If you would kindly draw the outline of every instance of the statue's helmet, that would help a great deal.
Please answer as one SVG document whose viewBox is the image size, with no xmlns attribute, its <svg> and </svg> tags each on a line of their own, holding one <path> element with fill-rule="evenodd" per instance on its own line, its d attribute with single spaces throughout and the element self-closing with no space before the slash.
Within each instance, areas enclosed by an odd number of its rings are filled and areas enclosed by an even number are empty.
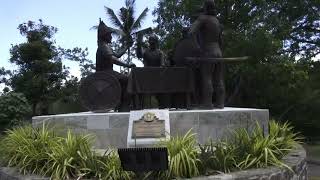
<svg viewBox="0 0 320 180">
<path fill-rule="evenodd" d="M 203 10 L 207 13 L 212 15 L 216 15 L 217 14 L 216 11 L 216 5 L 214 1 L 215 0 L 206 0 L 204 1 Z"/>
<path fill-rule="evenodd" d="M 106 40 L 107 36 L 111 36 L 111 35 L 114 31 L 110 28 L 100 19 L 99 22 L 100 20 L 98 28 L 98 40 Z"/>
<path fill-rule="evenodd" d="M 159 40 L 157 36 L 153 34 L 149 36 L 149 43 L 153 43 L 158 44 L 159 42 Z"/>
</svg>

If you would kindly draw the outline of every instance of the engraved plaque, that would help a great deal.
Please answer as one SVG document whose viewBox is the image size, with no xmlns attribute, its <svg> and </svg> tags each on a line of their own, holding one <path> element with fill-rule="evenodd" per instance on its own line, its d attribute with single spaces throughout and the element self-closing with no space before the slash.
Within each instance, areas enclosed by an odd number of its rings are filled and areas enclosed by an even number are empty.
<svg viewBox="0 0 320 180">
<path fill-rule="evenodd" d="M 160 138 L 165 137 L 165 121 L 163 120 L 159 120 L 154 113 L 152 113 L 148 112 L 143 115 L 142 118 L 133 122 L 133 126 L 132 137 L 135 138 Z"/>
</svg>

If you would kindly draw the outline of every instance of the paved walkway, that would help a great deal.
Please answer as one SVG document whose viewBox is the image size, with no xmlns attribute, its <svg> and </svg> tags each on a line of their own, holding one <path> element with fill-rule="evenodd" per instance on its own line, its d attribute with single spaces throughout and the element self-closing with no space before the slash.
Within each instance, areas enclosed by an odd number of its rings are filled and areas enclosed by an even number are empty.
<svg viewBox="0 0 320 180">
<path fill-rule="evenodd" d="M 311 163 L 308 163 L 308 174 L 309 178 L 314 177 L 312 178 L 316 178 L 320 180 L 320 163 L 319 165 Z"/>
<path fill-rule="evenodd" d="M 317 151 L 317 147 L 312 146 L 305 144 L 304 147 L 306 151 L 307 155 L 308 169 L 308 175 L 310 180 L 320 180 L 320 159 Z"/>
</svg>

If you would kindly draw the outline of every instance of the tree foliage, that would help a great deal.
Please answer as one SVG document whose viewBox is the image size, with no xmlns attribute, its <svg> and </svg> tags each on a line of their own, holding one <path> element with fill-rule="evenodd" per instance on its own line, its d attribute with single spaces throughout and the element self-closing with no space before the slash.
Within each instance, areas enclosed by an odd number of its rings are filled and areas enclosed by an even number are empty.
<svg viewBox="0 0 320 180">
<path fill-rule="evenodd" d="M 45 25 L 40 19 L 39 22 L 28 21 L 27 23 L 20 24 L 18 27 L 20 34 L 26 38 L 26 42 L 12 46 L 10 50 L 11 57 L 10 58 L 10 62 L 14 64 L 18 67 L 16 70 L 12 71 L 10 79 L 6 79 L 6 84 L 10 86 L 13 91 L 23 93 L 32 105 L 32 111 L 35 116 L 38 108 L 40 114 L 48 114 L 48 105 L 52 102 L 63 96 L 61 89 L 64 85 L 64 82 L 68 82 L 68 77 L 69 73 L 68 68 L 63 65 L 63 60 L 70 59 L 79 62 L 83 74 L 89 73 L 92 67 L 91 61 L 86 58 L 88 54 L 87 49 L 76 48 L 72 49 L 64 49 L 56 45 L 54 37 L 58 30 L 54 26 Z"/>
<path fill-rule="evenodd" d="M 20 93 L 15 93 L 11 92 L 9 93 L 3 94 L 0 98 L 0 127 L 2 130 L 11 126 L 17 125 L 24 121 L 27 117 L 31 115 L 31 107 L 28 102 L 24 95 Z"/>
<path fill-rule="evenodd" d="M 86 77 L 91 74 L 92 74 L 95 69 L 95 64 L 89 59 L 87 57 L 89 53 L 88 50 L 88 48 L 83 49 L 78 47 L 74 47 L 76 48 L 70 49 L 59 48 L 59 49 L 62 53 L 65 59 L 72 60 L 70 61 L 78 62 L 80 67 L 81 76 L 82 78 Z"/>
<path fill-rule="evenodd" d="M 57 28 L 43 24 L 41 19 L 38 24 L 31 21 L 19 25 L 20 34 L 26 38 L 27 42 L 12 46 L 10 50 L 11 57 L 10 58 L 10 62 L 17 65 L 18 69 L 13 72 L 13 75 L 9 83 L 13 90 L 17 92 L 22 92 L 27 98 L 33 106 L 33 114 L 35 114 L 37 104 L 40 102 L 48 102 L 53 98 L 61 86 L 62 80 L 66 78 L 67 75 L 62 64 L 61 55 L 58 50 L 53 39 L 54 34 L 57 32 Z"/>
<path fill-rule="evenodd" d="M 263 47 L 268 49 L 274 46 L 278 50 L 284 53 L 290 53 L 291 56 L 302 55 L 300 56 L 313 57 L 320 53 L 319 48 L 320 38 L 320 23 L 319 19 L 320 15 L 319 4 L 318 0 L 298 1 L 290 1 L 286 0 L 276 1 L 268 0 L 264 1 L 246 0 L 218 0 L 216 2 L 219 18 L 224 27 L 225 44 L 228 54 L 235 54 L 244 50 L 244 47 L 240 46 L 247 42 L 253 46 L 247 46 L 250 50 L 254 50 L 254 44 L 263 45 Z M 202 4 L 202 1 L 195 0 L 175 1 L 170 1 L 160 0 L 157 7 L 152 13 L 158 17 L 155 21 L 158 25 L 159 32 L 163 38 L 164 48 L 172 48 L 174 44 L 181 35 L 180 34 L 183 26 L 189 26 L 197 15 Z M 253 37 L 259 40 L 267 40 L 265 43 L 254 41 Z M 238 47 L 242 47 L 237 51 Z M 247 53 L 251 51 L 243 51 Z M 230 50 L 236 50 L 235 52 Z"/>
<path fill-rule="evenodd" d="M 320 128 L 320 123 L 315 120 L 320 115 L 316 109 L 320 107 L 318 103 L 319 99 L 319 92 L 317 89 L 320 83 L 318 62 L 313 62 L 311 59 L 320 54 L 320 13 L 318 0 L 296 1 L 282 0 L 278 1 L 268 0 L 263 1 L 247 0 L 216 0 L 218 14 L 218 18 L 224 27 L 223 40 L 223 53 L 225 57 L 240 56 L 249 56 L 252 58 L 245 63 L 234 65 L 228 65 L 226 71 L 227 100 L 227 105 L 232 106 L 263 108 L 269 108 L 272 116 L 285 120 L 290 119 L 298 127 L 312 127 L 313 132 L 319 132 Z M 162 39 L 162 45 L 163 49 L 168 50 L 173 49 L 176 43 L 182 36 L 181 32 L 183 27 L 190 26 L 200 12 L 203 1 L 194 0 L 176 1 L 170 1 L 160 0 L 157 7 L 152 13 L 158 17 L 154 21 L 158 23 L 158 33 Z M 305 133 L 310 132 L 310 129 L 302 128 Z M 313 122 L 318 125 L 310 126 Z M 309 107 L 315 105 L 315 107 Z"/>
</svg>

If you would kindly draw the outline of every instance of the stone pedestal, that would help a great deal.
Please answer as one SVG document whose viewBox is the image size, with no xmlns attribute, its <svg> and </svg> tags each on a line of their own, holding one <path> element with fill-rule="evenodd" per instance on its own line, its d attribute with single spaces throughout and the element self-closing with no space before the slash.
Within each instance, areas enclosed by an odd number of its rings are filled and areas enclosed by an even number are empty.
<svg viewBox="0 0 320 180">
<path fill-rule="evenodd" d="M 230 130 L 242 127 L 246 128 L 250 131 L 255 125 L 257 121 L 267 134 L 268 129 L 269 111 L 264 109 L 234 108 L 226 108 L 222 109 L 208 110 L 169 111 L 170 127 L 170 136 L 183 135 L 191 128 L 197 135 L 198 142 L 202 144 L 208 141 L 209 139 L 218 140 L 227 135 Z M 76 133 L 89 133 L 95 135 L 96 139 L 95 148 L 100 149 L 104 149 L 110 146 L 121 148 L 127 147 L 127 140 L 129 121 L 129 113 L 102 113 L 82 112 L 84 113 L 66 114 L 47 116 L 41 116 L 33 117 L 33 126 L 41 126 L 43 122 L 47 123 L 51 128 L 52 126 L 57 133 L 66 133 L 67 129 L 71 129 Z"/>
</svg>

